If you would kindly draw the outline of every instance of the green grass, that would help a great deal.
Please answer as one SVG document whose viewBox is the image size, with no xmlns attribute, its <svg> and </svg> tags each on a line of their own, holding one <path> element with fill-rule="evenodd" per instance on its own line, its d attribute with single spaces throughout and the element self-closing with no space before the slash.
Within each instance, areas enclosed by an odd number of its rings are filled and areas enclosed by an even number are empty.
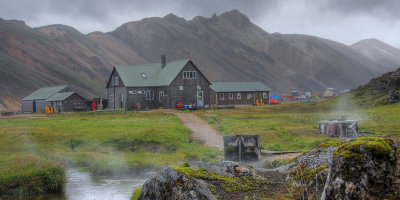
<svg viewBox="0 0 400 200">
<path fill-rule="evenodd" d="M 318 121 L 325 119 L 338 118 L 345 115 L 348 119 L 354 119 L 359 120 L 359 131 L 369 132 L 377 134 L 395 136 L 400 135 L 400 103 L 375 107 L 360 107 L 355 105 L 353 98 L 349 95 L 319 102 L 278 105 L 268 105 L 260 107 L 252 106 L 244 106 L 229 110 L 204 110 L 197 113 L 210 124 L 224 135 L 247 134 L 255 134 L 260 135 L 262 148 L 270 150 L 297 150 L 306 151 L 317 146 L 321 141 L 328 140 L 335 140 L 337 139 L 327 138 L 318 134 Z"/>
<path fill-rule="evenodd" d="M 42 159 L 38 159 L 34 157 L 25 157 L 21 158 L 17 158 L 12 160 L 8 160 L 5 165 L 4 162 L 0 167 L 0 195 L 11 195 L 20 197 L 24 197 L 29 195 L 36 194 L 58 193 L 63 191 L 63 188 L 66 182 L 66 177 L 64 167 L 62 164 L 56 163 L 52 161 Z"/>
<path fill-rule="evenodd" d="M 38 156 L 57 161 L 64 162 L 69 166 L 85 168 L 91 172 L 100 174 L 112 172 L 128 172 L 140 168 L 159 168 L 165 165 L 174 164 L 180 164 L 185 160 L 192 158 L 207 161 L 220 159 L 222 152 L 213 148 L 209 148 L 197 143 L 189 143 L 190 130 L 182 125 L 179 119 L 174 116 L 161 113 L 123 112 L 102 112 L 98 113 L 81 113 L 53 115 L 43 118 L 0 119 L 0 166 L 11 158 L 23 156 Z"/>
</svg>

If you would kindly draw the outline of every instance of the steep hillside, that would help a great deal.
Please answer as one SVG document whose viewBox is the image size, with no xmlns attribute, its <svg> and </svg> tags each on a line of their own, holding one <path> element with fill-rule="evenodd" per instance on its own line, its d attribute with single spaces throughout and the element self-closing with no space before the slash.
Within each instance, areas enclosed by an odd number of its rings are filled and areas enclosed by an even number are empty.
<svg viewBox="0 0 400 200">
<path fill-rule="evenodd" d="M 93 80 L 88 74 L 80 73 L 86 69 L 77 65 L 73 58 L 64 53 L 62 48 L 57 47 L 52 40 L 46 37 L 39 32 L 27 26 L 22 22 L 13 20 L 9 21 L 4 20 L 0 20 L 0 86 L 1 94 L 0 103 L 4 109 L 14 109 L 19 106 L 19 99 L 20 99 L 43 85 L 58 84 L 66 83 L 85 95 L 90 96 L 98 95 L 103 93 L 103 87 Z M 77 68 L 70 68 L 63 64 L 68 63 Z"/>
<path fill-rule="evenodd" d="M 94 32 L 86 35 L 69 26 L 61 25 L 51 25 L 32 29 L 21 21 L 0 19 L 0 68 L 3 72 L 0 76 L 0 110 L 18 108 L 20 99 L 41 86 L 66 83 L 89 96 L 104 95 L 104 84 L 113 65 L 133 65 L 159 61 L 161 54 L 165 54 L 168 60 L 191 58 L 207 76 L 212 81 L 262 81 L 274 90 L 280 92 L 286 92 L 292 90 L 319 92 L 328 87 L 343 89 L 354 88 L 393 68 L 393 56 L 377 59 L 367 55 L 355 45 L 351 47 L 332 41 L 312 36 L 302 35 L 270 34 L 251 22 L 248 17 L 236 10 L 207 18 L 199 16 L 189 21 L 172 14 L 162 18 L 154 17 L 124 24 L 109 33 Z M 380 44 L 373 43 L 368 46 L 369 50 Z"/>
<path fill-rule="evenodd" d="M 375 106 L 379 105 L 390 104 L 400 102 L 400 68 L 395 71 L 386 73 L 380 77 L 372 79 L 369 83 L 351 91 L 354 96 L 355 101 L 360 105 L 370 105 Z"/>
<path fill-rule="evenodd" d="M 351 47 L 359 52 L 377 63 L 380 63 L 383 70 L 394 70 L 400 67 L 400 49 L 394 47 L 387 44 L 376 39 L 367 39 L 358 42 L 352 45 L 351 46 Z"/>
</svg>

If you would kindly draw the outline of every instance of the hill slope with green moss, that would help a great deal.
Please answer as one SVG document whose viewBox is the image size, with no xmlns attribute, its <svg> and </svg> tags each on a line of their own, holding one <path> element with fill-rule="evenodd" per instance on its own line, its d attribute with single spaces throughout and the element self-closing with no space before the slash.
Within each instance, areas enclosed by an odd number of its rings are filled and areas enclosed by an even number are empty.
<svg viewBox="0 0 400 200">
<path fill-rule="evenodd" d="M 370 82 L 365 85 L 351 91 L 354 96 L 357 104 L 362 105 L 370 105 L 375 106 L 395 103 L 400 102 L 400 68 L 395 71 L 386 73 L 380 77 L 372 79 Z"/>
</svg>

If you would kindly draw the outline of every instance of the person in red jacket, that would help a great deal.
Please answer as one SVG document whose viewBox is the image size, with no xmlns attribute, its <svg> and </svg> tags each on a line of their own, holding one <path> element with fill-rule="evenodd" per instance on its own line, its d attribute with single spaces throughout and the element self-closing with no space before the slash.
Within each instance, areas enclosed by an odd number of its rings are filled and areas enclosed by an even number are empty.
<svg viewBox="0 0 400 200">
<path fill-rule="evenodd" d="M 96 105 L 95 101 L 93 101 L 92 106 L 93 111 L 97 110 L 96 109 Z"/>
</svg>

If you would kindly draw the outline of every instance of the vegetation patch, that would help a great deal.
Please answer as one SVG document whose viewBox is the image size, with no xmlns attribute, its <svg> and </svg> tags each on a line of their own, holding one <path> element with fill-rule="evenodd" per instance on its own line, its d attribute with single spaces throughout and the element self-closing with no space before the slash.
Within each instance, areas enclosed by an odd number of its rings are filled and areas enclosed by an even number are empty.
<svg viewBox="0 0 400 200">
<path fill-rule="evenodd" d="M 186 160 L 218 161 L 222 158 L 223 152 L 215 148 L 208 147 L 196 142 L 189 142 L 190 130 L 182 125 L 181 121 L 173 115 L 162 113 L 150 113 L 122 111 L 102 112 L 61 114 L 51 115 L 41 118 L 20 118 L 16 119 L 6 118 L 0 119 L 0 164 L 10 162 L 10 158 L 22 157 L 27 155 L 38 156 L 59 162 L 65 162 L 67 166 L 72 167 L 83 168 L 92 173 L 100 174 L 133 172 L 140 168 L 159 169 L 166 165 L 182 164 Z"/>
<path fill-rule="evenodd" d="M 0 195 L 9 195 L 16 196 L 19 198 L 34 194 L 38 194 L 59 193 L 63 191 L 63 188 L 66 182 L 66 175 L 64 166 L 51 161 L 34 157 L 23 157 L 21 158 L 16 158 L 0 165 Z"/>
<path fill-rule="evenodd" d="M 186 176 L 204 180 L 215 181 L 221 181 L 221 187 L 228 193 L 244 191 L 245 192 L 249 191 L 256 190 L 264 185 L 272 184 L 272 181 L 270 181 L 254 177 L 248 176 L 235 177 L 231 177 L 227 175 L 223 175 L 213 172 L 208 171 L 203 168 L 195 169 L 195 170 L 189 167 L 181 166 L 176 166 L 172 167 L 177 171 L 186 175 Z"/>
<path fill-rule="evenodd" d="M 133 193 L 131 199 L 132 200 L 137 200 L 139 197 L 142 189 L 143 188 L 139 187 L 137 188 L 133 191 Z"/>
<path fill-rule="evenodd" d="M 265 168 L 268 169 L 272 169 L 285 165 L 289 163 L 288 161 L 291 161 L 291 159 L 275 159 L 273 160 L 267 160 L 265 163 Z"/>
<path fill-rule="evenodd" d="M 326 165 L 321 165 L 316 168 L 309 168 L 305 169 L 304 166 L 301 165 L 296 168 L 290 171 L 289 174 L 296 182 L 304 184 L 308 183 L 314 178 L 317 176 L 323 171 L 329 167 Z"/>
<path fill-rule="evenodd" d="M 339 142 L 333 141 L 328 141 L 330 140 L 326 141 L 325 141 L 318 145 L 317 147 L 319 148 L 323 148 L 336 147 L 339 145 Z"/>
<path fill-rule="evenodd" d="M 393 149 L 392 150 L 393 141 L 387 138 L 379 137 L 361 137 L 359 138 L 358 138 L 354 141 L 348 142 L 341 145 L 336 149 L 334 153 L 334 157 L 338 156 L 342 156 L 347 159 L 356 159 L 360 161 L 362 161 L 362 156 L 361 154 L 362 148 L 372 153 L 373 156 L 377 158 L 381 158 L 383 160 L 387 159 L 390 155 Z"/>
</svg>

